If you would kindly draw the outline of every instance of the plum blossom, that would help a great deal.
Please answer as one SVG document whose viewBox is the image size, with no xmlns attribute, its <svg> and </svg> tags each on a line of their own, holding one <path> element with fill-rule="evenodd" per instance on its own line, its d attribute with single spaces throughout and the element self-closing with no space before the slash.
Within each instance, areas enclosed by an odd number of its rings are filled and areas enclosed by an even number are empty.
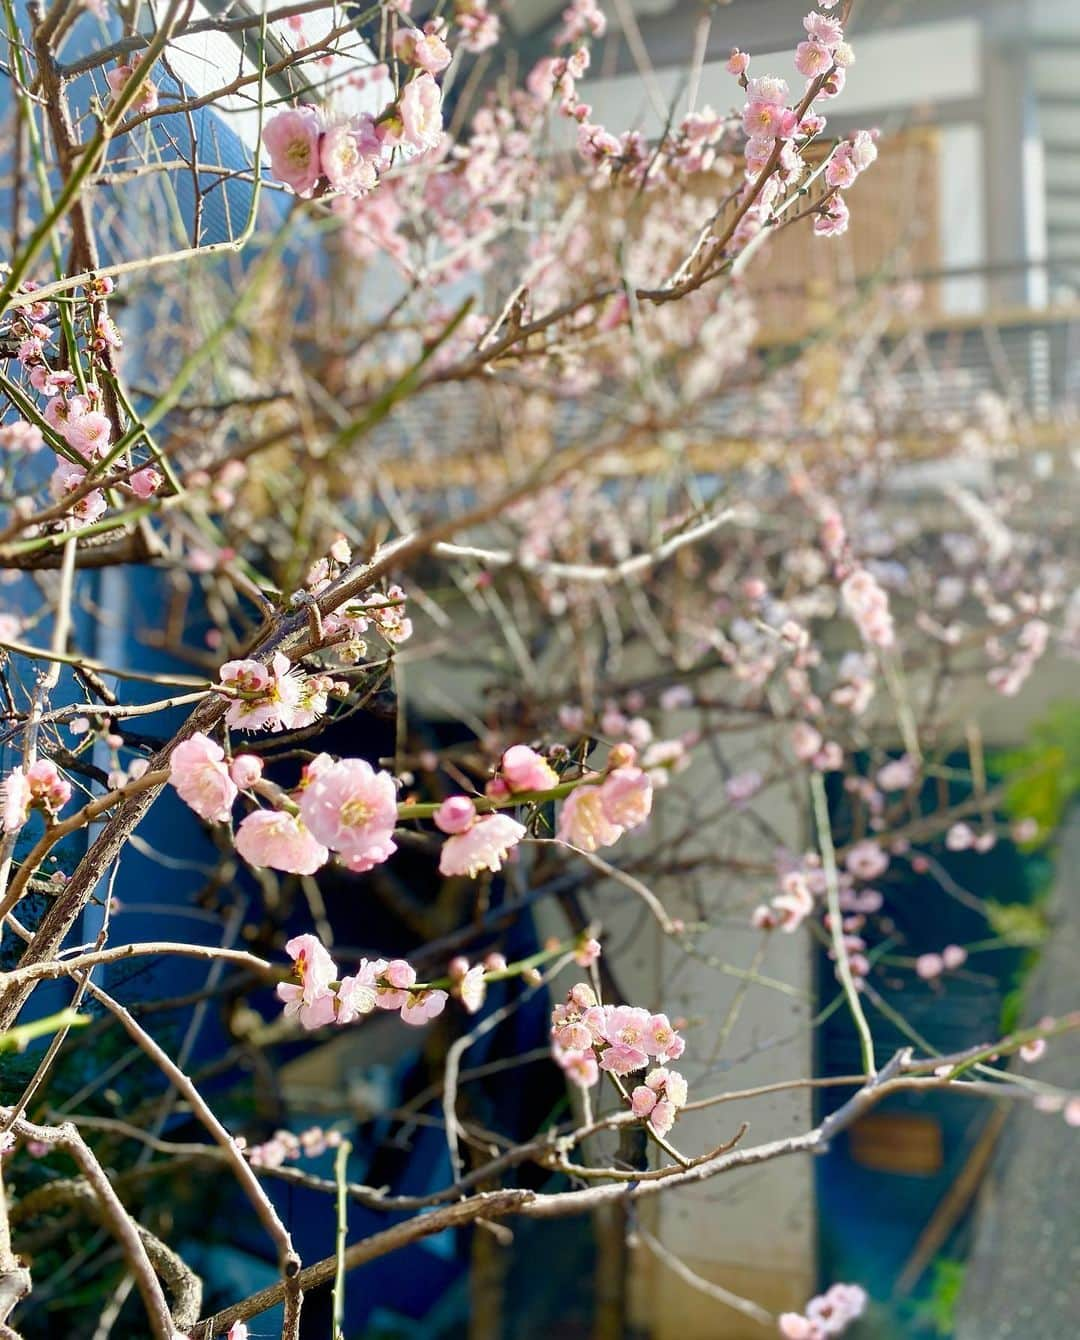
<svg viewBox="0 0 1080 1340">
<path fill-rule="evenodd" d="M 653 783 L 648 773 L 634 766 L 616 768 L 608 773 L 600 787 L 600 797 L 604 815 L 609 822 L 625 830 L 636 828 L 646 821 L 651 811 L 653 792 Z"/>
<path fill-rule="evenodd" d="M 232 780 L 239 789 L 250 790 L 261 777 L 263 772 L 263 762 L 257 755 L 249 754 L 235 755 L 229 766 L 229 773 Z"/>
<path fill-rule="evenodd" d="M 317 757 L 306 769 L 298 802 L 304 822 L 318 841 L 339 854 L 350 870 L 364 872 L 387 860 L 397 848 L 391 837 L 397 821 L 396 791 L 393 777 L 385 771 L 377 771 L 363 759 L 343 759 L 335 762 L 326 754 Z"/>
<path fill-rule="evenodd" d="M 813 222 L 813 232 L 819 236 L 839 236 L 846 233 L 850 219 L 850 213 L 846 202 L 837 195 L 832 195 L 822 205 Z M 878 641 L 880 645 L 891 645 L 891 623 L 890 621 L 888 641 L 884 641 L 877 637 L 870 638 L 866 640 Z"/>
<path fill-rule="evenodd" d="M 843 40 L 843 27 L 839 19 L 812 12 L 805 17 L 803 21 L 804 28 L 811 39 L 820 43 L 829 51 L 833 51 Z"/>
<path fill-rule="evenodd" d="M 328 128 L 322 136 L 319 146 L 319 163 L 321 172 L 333 190 L 352 195 L 360 195 L 374 188 L 378 180 L 377 167 L 382 150 L 372 122 L 368 120 L 357 124 L 339 123 Z"/>
<path fill-rule="evenodd" d="M 270 158 L 271 172 L 299 196 L 311 194 L 323 170 L 319 150 L 322 122 L 317 110 L 309 105 L 279 112 L 267 121 L 263 129 L 263 145 Z"/>
<path fill-rule="evenodd" d="M 559 840 L 590 853 L 594 852 L 600 847 L 613 845 L 623 834 L 622 826 L 611 821 L 607 814 L 601 787 L 594 785 L 584 785 L 572 792 L 563 802 L 558 820 L 557 835 Z"/>
<path fill-rule="evenodd" d="M 5 832 L 17 832 L 28 820 L 32 808 L 42 809 L 50 819 L 54 819 L 71 797 L 71 786 L 49 759 L 38 759 L 28 767 L 15 767 L 0 786 L 2 794 L 2 825 Z"/>
<path fill-rule="evenodd" d="M 154 496 L 160 488 L 163 481 L 161 474 L 154 467 L 145 467 L 131 474 L 129 481 L 131 489 L 135 496 L 144 501 Z"/>
<path fill-rule="evenodd" d="M 313 874 L 329 860 L 328 849 L 319 843 L 300 819 L 289 812 L 260 809 L 254 811 L 243 819 L 236 832 L 235 843 L 236 851 L 250 864 L 298 874 Z"/>
<path fill-rule="evenodd" d="M 277 997 L 284 1002 L 284 1013 L 286 1017 L 296 1016 L 304 1029 L 314 1029 L 333 1022 L 335 1017 L 336 999 L 333 986 L 338 976 L 338 967 L 317 937 L 309 933 L 289 939 L 284 949 L 294 963 L 293 973 L 299 982 L 279 983 L 276 989 Z"/>
<path fill-rule="evenodd" d="M 429 24 L 423 31 L 412 28 L 399 29 L 394 38 L 394 53 L 401 60 L 433 75 L 438 74 L 450 64 L 451 52 L 434 24 Z"/>
<path fill-rule="evenodd" d="M 361 960 L 356 973 L 342 978 L 337 989 L 338 1008 L 337 1013 L 337 1021 L 341 1024 L 347 1024 L 364 1015 L 370 1014 L 376 1008 L 378 996 L 377 988 L 378 970 L 378 961 L 370 961 L 365 958 Z"/>
<path fill-rule="evenodd" d="M 428 989 L 409 994 L 409 999 L 401 1008 L 401 1017 L 404 1022 L 414 1026 L 421 1026 L 443 1012 L 448 996 L 444 990 Z"/>
<path fill-rule="evenodd" d="M 238 795 L 237 787 L 224 761 L 224 749 L 200 731 L 176 746 L 170 757 L 170 781 L 184 802 L 202 818 L 211 823 L 229 822 L 232 806 Z"/>
<path fill-rule="evenodd" d="M 558 776 L 544 757 L 526 745 L 514 745 L 504 752 L 500 765 L 500 772 L 512 792 L 523 792 L 544 791 L 558 785 Z"/>
<path fill-rule="evenodd" d="M 915 961 L 915 970 L 917 975 L 924 980 L 931 981 L 942 975 L 945 967 L 943 956 L 936 953 L 926 953 L 917 957 Z"/>
<path fill-rule="evenodd" d="M 833 54 L 819 41 L 811 39 L 798 44 L 795 54 L 795 68 L 808 79 L 814 79 L 828 71 L 833 65 Z"/>
<path fill-rule="evenodd" d="M 284 652 L 276 652 L 268 668 L 251 659 L 230 661 L 221 666 L 219 673 L 220 684 L 229 691 L 230 703 L 225 719 L 230 726 L 247 731 L 269 730 L 276 731 L 292 727 L 301 696 L 300 673 L 293 668 Z"/>
<path fill-rule="evenodd" d="M 439 147 L 443 132 L 441 90 L 431 74 L 425 70 L 407 83 L 398 101 L 402 141 L 421 152 Z"/>
<path fill-rule="evenodd" d="M 648 1120 L 658 1135 L 666 1136 L 673 1126 L 678 1109 L 685 1105 L 688 1095 L 688 1088 L 685 1078 L 678 1072 L 661 1067 L 653 1070 L 647 1075 L 643 1084 L 635 1087 L 631 1095 L 631 1109 L 635 1116 Z"/>
<path fill-rule="evenodd" d="M 23 419 L 16 419 L 6 424 L 0 425 L 0 448 L 10 451 L 24 452 L 30 454 L 40 450 L 44 443 L 44 437 L 39 427 Z"/>
<path fill-rule="evenodd" d="M 440 873 L 447 876 L 461 875 L 473 878 L 483 870 L 498 871 L 511 850 L 527 835 L 526 827 L 503 812 L 478 817 L 465 829 L 453 833 L 442 846 L 439 865 Z"/>
<path fill-rule="evenodd" d="M 856 878 L 864 880 L 874 880 L 886 870 L 889 864 L 889 857 L 876 842 L 864 840 L 852 846 L 845 858 L 846 869 Z"/>
<path fill-rule="evenodd" d="M 86 470 L 65 459 L 59 459 L 49 481 L 50 494 L 55 501 L 61 502 L 69 495 L 81 489 L 86 480 L 87 474 Z M 71 505 L 68 518 L 69 524 L 79 522 L 90 523 L 100 518 L 107 509 L 105 495 L 99 488 L 86 493 Z"/>
</svg>

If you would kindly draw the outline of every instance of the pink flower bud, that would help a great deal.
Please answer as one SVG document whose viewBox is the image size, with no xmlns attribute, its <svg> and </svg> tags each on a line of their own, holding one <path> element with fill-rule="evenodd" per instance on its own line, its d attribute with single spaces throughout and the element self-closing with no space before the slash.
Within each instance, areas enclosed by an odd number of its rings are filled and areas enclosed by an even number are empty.
<svg viewBox="0 0 1080 1340">
<path fill-rule="evenodd" d="M 455 795 L 444 800 L 433 817 L 435 825 L 446 834 L 459 834 L 468 830 L 476 820 L 477 814 L 475 805 L 469 797 L 462 795 Z"/>
<path fill-rule="evenodd" d="M 234 757 L 229 768 L 230 777 L 237 787 L 244 790 L 249 789 L 261 778 L 263 771 L 263 762 L 258 756 L 250 754 L 242 754 Z"/>
</svg>

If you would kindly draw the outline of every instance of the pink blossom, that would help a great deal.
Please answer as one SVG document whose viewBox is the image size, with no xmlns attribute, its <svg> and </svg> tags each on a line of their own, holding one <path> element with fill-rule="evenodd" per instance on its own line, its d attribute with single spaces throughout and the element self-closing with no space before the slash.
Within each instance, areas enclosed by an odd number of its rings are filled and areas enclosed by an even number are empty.
<svg viewBox="0 0 1080 1340">
<path fill-rule="evenodd" d="M 811 761 L 821 748 L 823 743 L 823 737 L 814 727 L 805 722 L 799 721 L 791 728 L 790 737 L 791 747 L 797 759 L 806 762 Z"/>
<path fill-rule="evenodd" d="M 661 1099 L 654 1107 L 650 1115 L 650 1123 L 658 1135 L 663 1136 L 669 1133 L 675 1123 L 676 1109 L 672 1103 L 665 1099 Z"/>
<path fill-rule="evenodd" d="M 227 1335 L 226 1340 L 249 1340 L 249 1330 L 245 1323 L 237 1321 L 232 1324 Z"/>
<path fill-rule="evenodd" d="M 438 74 L 450 64 L 452 54 L 437 31 L 423 31 L 412 28 L 402 28 L 394 36 L 394 53 L 401 60 L 433 75 Z"/>
<path fill-rule="evenodd" d="M 876 842 L 864 840 L 855 844 L 847 853 L 845 863 L 847 870 L 858 879 L 867 880 L 874 880 L 885 871 L 889 864 L 889 857 Z"/>
<path fill-rule="evenodd" d="M 949 944 L 942 950 L 942 958 L 944 967 L 950 971 L 960 967 L 966 962 L 968 955 L 966 949 L 959 945 Z"/>
<path fill-rule="evenodd" d="M 631 1107 L 634 1115 L 639 1118 L 647 1118 L 656 1106 L 658 1099 L 653 1089 L 645 1085 L 637 1085 L 631 1093 Z"/>
<path fill-rule="evenodd" d="M 915 970 L 918 976 L 925 980 L 933 980 L 940 976 L 944 970 L 945 964 L 942 956 L 936 953 L 927 953 L 917 957 L 915 964 Z"/>
<path fill-rule="evenodd" d="M 294 671 L 284 653 L 279 652 L 274 654 L 269 668 L 253 660 L 229 661 L 222 666 L 218 674 L 222 685 L 231 690 L 229 707 L 225 719 L 228 724 L 238 729 L 256 731 L 264 728 L 274 731 L 288 728 L 294 724 L 294 716 L 300 700 L 301 690 L 298 672 Z"/>
<path fill-rule="evenodd" d="M 310 933 L 291 938 L 285 945 L 286 952 L 294 962 L 294 975 L 300 983 L 279 983 L 276 994 L 285 1004 L 284 1013 L 286 1017 L 297 1016 L 302 1026 L 309 1029 L 316 1028 L 333 1021 L 335 1012 L 335 997 L 332 986 L 338 976 L 338 968 L 319 939 Z"/>
<path fill-rule="evenodd" d="M 412 965 L 402 959 L 390 960 L 376 959 L 372 965 L 377 980 L 376 1001 L 377 1007 L 384 1010 L 400 1010 L 409 1000 L 408 991 L 416 983 L 416 972 Z"/>
<path fill-rule="evenodd" d="M 29 454 L 36 452 L 44 445 L 44 437 L 39 427 L 23 419 L 16 419 L 8 423 L 0 426 L 0 448 L 12 451 L 20 451 Z"/>
<path fill-rule="evenodd" d="M 759 99 L 746 103 L 743 115 L 743 127 L 748 137 L 772 140 L 779 138 L 789 138 L 795 131 L 797 124 L 795 113 L 786 107 L 777 105 L 771 102 Z"/>
<path fill-rule="evenodd" d="M 848 207 L 842 198 L 834 195 L 822 206 L 822 210 L 814 217 L 813 230 L 817 236 L 839 236 L 847 231 L 850 215 Z M 867 640 L 882 646 L 891 646 L 893 641 L 892 624 L 887 608 L 879 619 L 860 624 L 860 629 Z"/>
<path fill-rule="evenodd" d="M 229 822 L 232 806 L 238 794 L 237 788 L 224 761 L 224 751 L 220 745 L 200 732 L 183 741 L 175 747 L 170 757 L 170 781 L 184 802 L 202 818 L 211 823 Z"/>
<path fill-rule="evenodd" d="M 30 787 L 25 771 L 17 767 L 5 779 L 1 787 L 3 803 L 3 830 L 8 833 L 15 833 L 24 826 L 28 819 L 32 802 Z"/>
<path fill-rule="evenodd" d="M 686 1079 L 680 1072 L 664 1067 L 653 1069 L 646 1077 L 645 1083 L 656 1092 L 661 1093 L 676 1109 L 685 1106 L 688 1098 L 688 1085 Z"/>
<path fill-rule="evenodd" d="M 481 963 L 470 967 L 457 984 L 457 991 L 462 1004 L 468 1013 L 473 1014 L 478 1012 L 482 1005 L 486 995 L 485 969 Z"/>
<path fill-rule="evenodd" d="M 302 196 L 310 193 L 318 181 L 322 168 L 319 153 L 319 143 L 322 127 L 318 112 L 308 105 L 293 109 L 286 109 L 269 118 L 263 129 L 263 145 L 270 158 L 271 169 L 276 177 Z"/>
<path fill-rule="evenodd" d="M 945 838 L 945 846 L 950 851 L 956 852 L 966 850 L 972 847 L 975 841 L 975 835 L 970 826 L 962 822 L 958 822 L 950 827 Z"/>
<path fill-rule="evenodd" d="M 623 833 L 623 828 L 609 819 L 606 814 L 600 787 L 593 785 L 586 785 L 578 788 L 565 798 L 560 811 L 557 830 L 559 840 L 590 853 L 600 847 L 613 845 Z"/>
<path fill-rule="evenodd" d="M 313 874 L 327 862 L 330 853 L 314 837 L 299 818 L 285 811 L 259 809 L 254 811 L 243 819 L 236 832 L 235 845 L 240 855 L 251 864 L 299 874 Z"/>
<path fill-rule="evenodd" d="M 106 454 L 111 440 L 112 426 L 107 416 L 98 411 L 91 410 L 83 414 L 69 417 L 67 421 L 61 425 L 60 431 L 70 446 L 86 459 L 100 458 Z"/>
<path fill-rule="evenodd" d="M 1019 1049 L 1020 1059 L 1028 1063 L 1033 1063 L 1041 1059 L 1045 1053 L 1047 1048 L 1046 1038 L 1038 1038 L 1023 1044 Z"/>
<path fill-rule="evenodd" d="M 521 744 L 512 746 L 503 754 L 500 766 L 501 774 L 508 784 L 512 792 L 536 792 L 548 790 L 557 785 L 558 777 L 544 757 L 526 745 Z"/>
<path fill-rule="evenodd" d="M 441 100 L 441 90 L 431 74 L 424 71 L 408 82 L 399 99 L 398 106 L 402 130 L 402 141 L 420 151 L 435 149 L 441 141 L 443 130 Z"/>
<path fill-rule="evenodd" d="M 50 495 L 58 502 L 82 487 L 86 479 L 86 470 L 64 459 L 59 459 L 49 481 Z M 70 510 L 70 520 L 89 523 L 99 519 L 107 509 L 106 499 L 101 489 L 94 489 L 72 504 Z"/>
<path fill-rule="evenodd" d="M 574 960 L 577 965 L 584 968 L 590 967 L 600 958 L 602 950 L 600 942 L 594 938 L 589 938 L 580 943 L 574 954 Z"/>
<path fill-rule="evenodd" d="M 801 1314 L 792 1312 L 785 1312 L 779 1316 L 778 1321 L 780 1335 L 787 1340 L 813 1340 L 815 1324 Z"/>
<path fill-rule="evenodd" d="M 600 787 L 600 798 L 604 816 L 610 823 L 624 829 L 632 829 L 644 823 L 651 812 L 653 793 L 653 785 L 650 776 L 639 767 L 617 767 L 608 774 Z"/>
<path fill-rule="evenodd" d="M 667 1058 L 675 1043 L 676 1032 L 666 1014 L 649 1015 L 645 1028 L 642 1046 L 649 1054 L 662 1060 Z"/>
<path fill-rule="evenodd" d="M 370 1013 L 377 1007 L 377 984 L 378 970 L 377 961 L 362 959 L 356 973 L 341 979 L 337 992 L 338 1004 L 337 1021 L 341 1024 L 349 1024 L 359 1017 Z"/>
<path fill-rule="evenodd" d="M 648 1056 L 641 1048 L 620 1044 L 607 1046 L 600 1055 L 598 1063 L 600 1068 L 617 1075 L 622 1076 L 643 1068 L 648 1064 Z"/>
<path fill-rule="evenodd" d="M 803 26 L 809 36 L 830 50 L 834 50 L 843 40 L 843 28 L 839 19 L 827 17 L 817 13 L 810 13 L 803 19 Z"/>
<path fill-rule="evenodd" d="M 411 994 L 409 999 L 401 1009 L 401 1019 L 412 1026 L 421 1026 L 442 1013 L 448 998 L 447 992 L 440 990 L 427 990 Z"/>
<path fill-rule="evenodd" d="M 496 813 L 479 817 L 471 827 L 448 838 L 441 849 L 439 871 L 446 876 L 464 875 L 473 878 L 482 870 L 499 871 L 509 852 L 526 836 L 526 828 L 506 814 Z"/>
<path fill-rule="evenodd" d="M 0 788 L 3 793 L 3 827 L 6 832 L 16 832 L 27 822 L 31 808 L 42 808 L 50 818 L 54 818 L 71 797 L 71 786 L 49 759 L 38 759 L 27 768 L 17 767 L 7 777 Z"/>
<path fill-rule="evenodd" d="M 317 840 L 340 854 L 349 869 L 362 873 L 387 860 L 397 848 L 391 837 L 397 821 L 396 792 L 392 776 L 384 771 L 376 771 L 363 759 L 343 759 L 334 763 L 327 755 L 321 755 L 306 769 L 305 782 L 298 799 L 304 821 Z"/>
<path fill-rule="evenodd" d="M 352 195 L 360 195 L 374 188 L 378 179 L 376 167 L 381 151 L 381 147 L 372 126 L 358 128 L 348 124 L 338 124 L 329 128 L 322 136 L 319 147 L 319 161 L 321 170 L 332 189 Z"/>
<path fill-rule="evenodd" d="M 789 88 L 787 82 L 779 76 L 765 75 L 750 80 L 747 86 L 747 96 L 750 101 L 760 101 L 779 107 L 785 106 L 789 98 Z"/>
<path fill-rule="evenodd" d="M 556 1049 L 554 1053 L 555 1059 L 571 1081 L 583 1089 L 594 1086 L 599 1081 L 599 1065 L 592 1050 L 570 1050 Z"/>
<path fill-rule="evenodd" d="M 876 781 L 879 788 L 884 791 L 892 791 L 905 790 L 911 786 L 917 777 L 917 772 L 914 764 L 909 756 L 905 755 L 900 758 L 883 765 L 876 775 Z"/>
<path fill-rule="evenodd" d="M 729 802 L 734 809 L 742 809 L 762 787 L 763 781 L 761 773 L 756 770 L 749 770 L 745 772 L 733 775 L 725 783 L 724 789 Z"/>
<path fill-rule="evenodd" d="M 733 48 L 725 67 L 727 72 L 737 77 L 743 76 L 749 67 L 750 59 L 749 55 L 737 48 Z"/>
<path fill-rule="evenodd" d="M 243 790 L 249 790 L 261 778 L 263 771 L 263 762 L 258 756 L 250 754 L 241 754 L 234 757 L 229 768 L 230 776 L 237 787 Z"/>
<path fill-rule="evenodd" d="M 833 64 L 832 53 L 817 40 L 807 40 L 799 43 L 796 49 L 794 62 L 796 69 L 808 79 L 813 79 L 829 70 Z"/>
<path fill-rule="evenodd" d="M 456 834 L 463 833 L 475 823 L 477 816 L 475 804 L 468 796 L 456 795 L 445 799 L 433 816 L 434 823 L 445 834 Z"/>
<path fill-rule="evenodd" d="M 161 474 L 154 467 L 144 467 L 131 475 L 129 481 L 130 486 L 135 496 L 142 500 L 147 500 L 156 494 L 163 482 Z"/>
<path fill-rule="evenodd" d="M 132 76 L 139 59 L 133 57 L 131 63 L 122 63 L 107 71 L 105 77 L 111 92 L 111 100 L 115 101 Z M 141 113 L 155 110 L 158 105 L 158 90 L 154 83 L 146 79 L 140 86 L 136 99 L 133 105 L 135 110 Z"/>
</svg>

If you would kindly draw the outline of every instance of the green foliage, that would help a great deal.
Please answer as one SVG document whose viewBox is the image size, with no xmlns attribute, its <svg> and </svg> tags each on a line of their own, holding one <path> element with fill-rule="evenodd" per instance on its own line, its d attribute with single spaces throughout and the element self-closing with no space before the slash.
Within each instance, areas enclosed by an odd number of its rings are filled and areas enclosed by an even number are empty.
<svg viewBox="0 0 1080 1340">
<path fill-rule="evenodd" d="M 916 1323 L 921 1330 L 940 1337 L 951 1337 L 955 1332 L 955 1312 L 963 1289 L 966 1267 L 964 1262 L 943 1257 L 934 1263 L 930 1293 L 918 1306 L 915 1313 Z"/>
<path fill-rule="evenodd" d="M 1020 902 L 1002 903 L 987 899 L 984 906 L 985 914 L 991 928 L 995 934 L 1012 946 L 1019 947 L 1037 947 L 1045 942 L 1049 929 L 1042 905 Z"/>
<path fill-rule="evenodd" d="M 1038 823 L 1038 835 L 1025 847 L 1030 851 L 1046 842 L 1057 829 L 1069 804 L 1080 792 L 1080 702 L 1056 704 L 1031 730 L 1029 742 L 1020 749 L 999 755 L 994 759 L 994 768 L 1006 776 L 1005 809 L 1013 820 L 1032 819 Z"/>
</svg>

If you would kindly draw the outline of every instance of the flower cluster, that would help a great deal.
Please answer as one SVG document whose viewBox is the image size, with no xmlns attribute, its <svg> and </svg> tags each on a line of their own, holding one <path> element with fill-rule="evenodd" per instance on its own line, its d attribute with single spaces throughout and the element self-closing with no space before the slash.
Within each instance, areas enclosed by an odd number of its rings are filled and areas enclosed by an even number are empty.
<svg viewBox="0 0 1080 1340">
<path fill-rule="evenodd" d="M 263 130 L 263 142 L 273 174 L 301 197 L 313 196 L 319 188 L 356 199 L 372 191 L 399 146 L 421 154 L 436 149 L 443 138 L 442 92 L 434 76 L 447 67 L 451 58 L 437 20 L 422 29 L 399 29 L 394 44 L 396 58 L 414 71 L 399 93 L 376 118 L 366 114 L 329 122 L 321 109 L 308 105 L 285 109 L 269 119 Z"/>
<path fill-rule="evenodd" d="M 807 871 L 792 870 L 784 873 L 780 878 L 781 891 L 766 904 L 759 905 L 752 914 L 751 923 L 756 929 L 767 930 L 779 929 L 787 933 L 794 933 L 815 909 L 815 891 L 820 892 L 823 887 L 823 879 L 817 871 L 818 878 L 813 889 Z"/>
<path fill-rule="evenodd" d="M 0 785 L 0 801 L 2 805 L 2 828 L 7 833 L 17 832 L 26 824 L 33 809 L 41 809 L 50 821 L 55 820 L 59 812 L 71 797 L 71 786 L 50 760 L 39 759 L 26 768 L 16 767 Z"/>
<path fill-rule="evenodd" d="M 630 745 L 621 745 L 612 750 L 613 765 L 602 780 L 588 781 L 569 794 L 562 804 L 556 833 L 560 841 L 592 854 L 600 847 L 613 845 L 627 830 L 636 828 L 645 823 L 652 808 L 653 784 L 651 774 L 636 765 L 636 751 Z"/>
<path fill-rule="evenodd" d="M 31 389 L 46 400 L 38 412 L 52 435 L 48 440 L 40 425 L 19 417 L 0 428 L 0 445 L 11 452 L 34 453 L 47 441 L 57 452 L 57 463 L 49 481 L 50 494 L 56 503 L 71 499 L 64 525 L 96 522 L 108 509 L 104 490 L 88 486 L 88 476 L 108 458 L 113 444 L 113 424 L 103 409 L 102 389 L 91 379 L 83 378 L 83 385 L 71 370 L 50 366 L 53 332 L 48 322 L 54 308 L 47 302 L 30 302 L 15 311 L 9 332 L 16 345 L 16 355 Z M 118 331 L 100 305 L 114 289 L 112 279 L 93 279 L 86 287 L 85 302 L 73 310 L 92 357 L 105 355 L 122 346 Z M 142 501 L 154 495 L 161 486 L 161 475 L 151 466 L 130 470 L 125 487 Z M 34 291 L 34 284 L 24 284 L 23 293 Z"/>
<path fill-rule="evenodd" d="M 229 697 L 230 703 L 225 719 L 228 725 L 246 731 L 298 729 L 311 724 L 326 712 L 329 692 L 334 683 L 326 676 L 305 676 L 300 669 L 293 667 L 285 653 L 275 652 L 268 667 L 252 659 L 230 661 L 221 666 L 219 673 L 221 691 Z"/>
<path fill-rule="evenodd" d="M 510 852 L 526 834 L 526 828 L 507 814 L 497 812 L 480 816 L 471 798 L 458 794 L 443 801 L 433 818 L 436 826 L 448 836 L 440 854 L 439 870 L 442 875 L 475 877 L 481 870 L 498 871 Z"/>
<path fill-rule="evenodd" d="M 842 1334 L 852 1322 L 862 1316 L 868 1301 L 866 1292 L 861 1286 L 852 1284 L 835 1284 L 825 1293 L 810 1300 L 802 1314 L 787 1312 L 779 1316 L 779 1332 L 787 1340 L 824 1340 Z"/>
<path fill-rule="evenodd" d="M 305 934 L 290 939 L 284 948 L 294 964 L 293 981 L 278 984 L 277 995 L 284 1004 L 284 1016 L 296 1018 L 304 1029 L 310 1030 L 332 1024 L 346 1025 L 378 1009 L 399 1011 L 404 1022 L 419 1026 L 443 1012 L 448 995 L 445 991 L 417 986 L 416 970 L 406 960 L 362 959 L 354 975 L 340 977 L 337 965 L 315 935 Z"/>
<path fill-rule="evenodd" d="M 175 747 L 170 759 L 170 781 L 187 805 L 208 822 L 228 822 L 239 791 L 262 790 L 273 797 L 281 808 L 252 810 L 239 824 L 235 838 L 236 850 L 251 864 L 299 874 L 313 874 L 336 852 L 349 869 L 362 874 L 385 861 L 397 850 L 392 836 L 397 820 L 396 788 L 392 776 L 360 759 L 334 759 L 323 753 L 305 766 L 294 798 L 289 798 L 272 784 L 262 782 L 262 763 L 257 757 L 244 753 L 227 762 L 222 747 L 200 732 Z M 232 664 L 263 669 L 252 661 Z M 244 671 L 234 677 L 240 680 L 249 673 Z"/>
<path fill-rule="evenodd" d="M 270 1139 L 258 1145 L 248 1146 L 242 1136 L 236 1139 L 236 1143 L 254 1167 L 267 1168 L 276 1168 L 302 1157 L 313 1158 L 339 1146 L 342 1138 L 340 1133 L 334 1130 L 328 1130 L 316 1126 L 307 1129 L 299 1134 L 285 1129 L 278 1129 Z"/>
<path fill-rule="evenodd" d="M 951 971 L 962 967 L 968 958 L 967 952 L 961 945 L 949 944 L 942 949 L 941 953 L 927 953 L 917 956 L 914 965 L 916 974 L 925 981 L 932 981 L 939 977 L 946 971 Z"/>
<path fill-rule="evenodd" d="M 141 61 L 141 54 L 136 52 L 132 54 L 127 62 L 119 63 L 106 73 L 105 77 L 113 100 L 117 99 L 124 88 L 132 78 Z M 133 104 L 133 110 L 140 114 L 152 112 L 159 106 L 159 94 L 157 86 L 148 78 L 143 80 L 139 87 L 137 96 Z"/>
<path fill-rule="evenodd" d="M 841 593 L 845 607 L 865 642 L 883 648 L 890 648 L 895 642 L 894 626 L 887 594 L 871 572 L 864 568 L 858 568 L 842 582 Z"/>
<path fill-rule="evenodd" d="M 392 583 L 385 592 L 372 591 L 354 600 L 349 601 L 323 619 L 323 634 L 333 642 L 336 657 L 347 663 L 356 663 L 367 650 L 362 637 L 372 626 L 390 646 L 400 645 L 412 637 L 413 625 L 406 611 L 406 592 L 398 585 Z M 343 536 L 337 536 L 327 555 L 312 564 L 306 578 L 304 591 L 294 596 L 293 603 L 299 606 L 326 590 L 349 564 L 352 558 L 351 548 Z"/>
<path fill-rule="evenodd" d="M 600 1005 L 591 987 L 580 982 L 569 991 L 566 1002 L 553 1009 L 551 1033 L 555 1060 L 580 1087 L 589 1087 L 597 1082 L 601 1069 L 621 1077 L 646 1068 L 652 1059 L 662 1065 L 683 1055 L 686 1043 L 665 1014 L 653 1014 L 640 1007 Z M 659 1098 L 664 1097 L 676 1108 L 685 1101 L 685 1084 L 676 1072 L 656 1072 L 660 1077 L 654 1085 L 652 1074 L 645 1082 Z"/>
<path fill-rule="evenodd" d="M 649 1121 L 658 1135 L 666 1136 L 673 1126 L 678 1110 L 685 1105 L 688 1095 L 688 1087 L 685 1078 L 678 1072 L 665 1067 L 658 1067 L 649 1072 L 643 1084 L 636 1086 L 631 1093 L 631 1107 L 635 1116 Z"/>
</svg>

